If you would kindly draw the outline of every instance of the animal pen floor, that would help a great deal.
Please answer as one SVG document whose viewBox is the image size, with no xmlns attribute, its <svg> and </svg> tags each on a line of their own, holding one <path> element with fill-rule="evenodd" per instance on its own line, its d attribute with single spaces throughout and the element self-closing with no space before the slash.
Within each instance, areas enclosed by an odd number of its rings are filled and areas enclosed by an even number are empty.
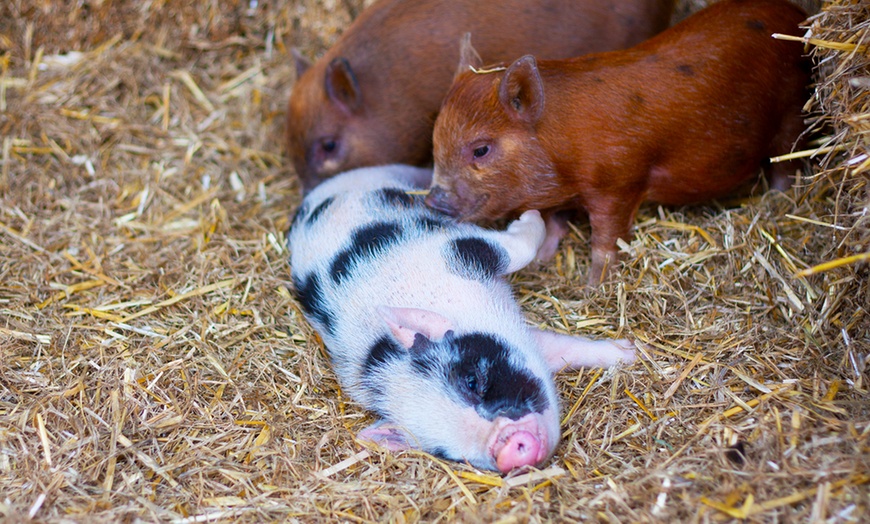
<svg viewBox="0 0 870 524">
<path fill-rule="evenodd" d="M 691 208 L 643 207 L 617 276 L 597 290 L 584 289 L 589 227 L 579 222 L 552 265 L 523 270 L 510 280 L 532 324 L 595 337 L 632 337 L 642 344 L 643 361 L 615 370 L 590 369 L 557 375 L 563 406 L 563 441 L 544 469 L 502 477 L 414 452 L 392 454 L 362 447 L 353 437 L 372 417 L 342 395 L 320 343 L 292 298 L 284 235 L 300 196 L 282 156 L 282 117 L 294 74 L 286 45 L 299 45 L 309 56 L 322 52 L 361 8 L 360 0 L 81 2 L 7 0 L 0 10 L 0 519 L 18 521 L 305 522 L 493 522 L 652 521 L 867 522 L 870 518 L 870 402 L 867 361 L 870 350 L 867 191 L 868 88 L 840 80 L 852 74 L 867 79 L 868 7 L 851 1 L 832 2 L 828 36 L 847 47 L 821 52 L 829 70 L 813 109 L 826 111 L 840 156 L 827 158 L 829 168 L 852 159 L 847 169 L 821 172 L 817 159 L 799 187 L 786 193 L 756 191 L 748 197 Z M 830 260 L 838 267 L 804 276 L 797 272 Z M 841 66 L 844 55 L 866 62 Z"/>
</svg>

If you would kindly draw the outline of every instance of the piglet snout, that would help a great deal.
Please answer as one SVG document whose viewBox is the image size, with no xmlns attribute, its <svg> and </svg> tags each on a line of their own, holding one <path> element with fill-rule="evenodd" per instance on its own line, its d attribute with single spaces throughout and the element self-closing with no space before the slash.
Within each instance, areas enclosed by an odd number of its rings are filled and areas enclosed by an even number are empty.
<svg viewBox="0 0 870 524">
<path fill-rule="evenodd" d="M 533 466 L 539 463 L 543 459 L 546 454 L 546 445 L 535 435 L 527 431 L 517 431 L 508 437 L 503 448 L 498 453 L 496 460 L 497 468 L 503 473 L 507 473 L 513 469 L 525 466 Z"/>
<path fill-rule="evenodd" d="M 506 473 L 514 469 L 526 466 L 536 466 L 545 460 L 550 454 L 558 439 L 558 432 L 553 439 L 552 427 L 548 432 L 548 417 L 554 414 L 549 410 L 543 414 L 531 413 L 517 420 L 500 417 L 496 419 L 495 423 L 498 428 L 490 445 L 490 455 L 494 460 L 499 471 Z"/>
<path fill-rule="evenodd" d="M 450 216 L 455 216 L 458 214 L 458 210 L 449 193 L 439 186 L 433 186 L 425 199 L 425 204 L 431 208 L 441 212 Z"/>
</svg>

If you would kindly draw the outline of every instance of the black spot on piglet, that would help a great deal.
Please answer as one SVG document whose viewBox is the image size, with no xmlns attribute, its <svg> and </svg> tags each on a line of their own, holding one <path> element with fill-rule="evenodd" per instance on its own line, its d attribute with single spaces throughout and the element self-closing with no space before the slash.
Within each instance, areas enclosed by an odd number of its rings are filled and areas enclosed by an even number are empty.
<svg viewBox="0 0 870 524">
<path fill-rule="evenodd" d="M 388 375 L 384 375 L 384 368 L 388 362 L 404 358 L 409 353 L 389 336 L 383 336 L 371 346 L 364 362 L 360 378 L 360 385 L 367 390 L 376 403 L 372 409 L 378 413 L 381 418 L 388 418 L 388 415 L 379 408 L 380 404 L 385 402 L 386 396 L 384 385 L 385 381 L 389 380 Z"/>
<path fill-rule="evenodd" d="M 399 240 L 402 234 L 402 228 L 398 223 L 381 222 L 358 228 L 353 234 L 350 246 L 337 254 L 330 268 L 330 275 L 335 283 L 340 284 L 343 278 L 349 276 L 354 266 L 362 261 L 377 256 Z"/>
<path fill-rule="evenodd" d="M 429 450 L 429 453 L 435 457 L 444 460 L 455 460 L 449 456 L 445 448 L 437 447 L 437 446 Z"/>
<path fill-rule="evenodd" d="M 455 274 L 472 280 L 489 279 L 503 272 L 506 266 L 506 254 L 503 249 L 482 238 L 474 237 L 456 239 L 450 242 L 448 249 L 455 263 L 451 269 Z"/>
<path fill-rule="evenodd" d="M 327 333 L 334 334 L 334 320 L 332 314 L 326 306 L 320 280 L 317 274 L 311 274 L 307 278 L 301 279 L 293 279 L 294 285 L 299 303 L 305 313 L 313 320 L 320 323 Z"/>
<path fill-rule="evenodd" d="M 312 210 L 310 214 L 306 220 L 306 224 L 310 226 L 311 225 L 318 220 L 318 219 L 328 208 L 334 201 L 334 197 L 329 197 L 324 200 Z"/>
<path fill-rule="evenodd" d="M 438 231 L 442 229 L 447 225 L 447 221 L 441 218 L 427 216 L 423 216 L 418 219 L 418 224 L 421 229 L 425 231 Z"/>
<path fill-rule="evenodd" d="M 307 214 L 309 207 L 307 202 L 303 202 L 303 203 L 296 211 L 293 218 L 291 223 L 291 227 L 299 225 L 300 218 Z"/>
<path fill-rule="evenodd" d="M 397 207 L 408 208 L 414 206 L 414 197 L 413 197 L 403 190 L 395 188 L 384 188 L 377 191 L 378 197 L 382 204 Z"/>
<path fill-rule="evenodd" d="M 371 347 L 364 363 L 363 370 L 364 375 L 370 374 L 373 370 L 381 367 L 388 362 L 395 359 L 400 359 L 407 355 L 407 351 L 402 348 L 397 342 L 388 336 L 384 336 L 376 341 Z"/>
<path fill-rule="evenodd" d="M 750 20 L 745 23 L 746 27 L 752 30 L 761 31 L 765 30 L 766 26 L 764 22 L 760 20 Z"/>
<path fill-rule="evenodd" d="M 676 67 L 677 71 L 686 76 L 690 77 L 695 76 L 695 71 L 692 65 L 686 64 L 681 64 Z"/>
</svg>

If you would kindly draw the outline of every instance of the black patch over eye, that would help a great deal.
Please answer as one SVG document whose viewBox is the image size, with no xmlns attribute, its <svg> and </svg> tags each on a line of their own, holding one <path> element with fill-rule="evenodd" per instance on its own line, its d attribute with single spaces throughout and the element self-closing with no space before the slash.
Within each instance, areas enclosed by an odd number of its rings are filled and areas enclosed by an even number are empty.
<svg viewBox="0 0 870 524">
<path fill-rule="evenodd" d="M 467 389 L 473 392 L 477 392 L 477 377 L 473 374 L 466 376 L 465 385 Z"/>
<path fill-rule="evenodd" d="M 484 362 L 479 362 L 474 370 L 463 378 L 461 382 L 465 389 L 469 399 L 475 404 L 481 402 L 485 396 L 488 388 L 488 380 L 489 380 L 486 363 Z"/>
<path fill-rule="evenodd" d="M 474 333 L 459 337 L 452 343 L 458 359 L 452 364 L 449 379 L 461 399 L 474 408 L 484 419 L 491 420 L 501 416 L 516 420 L 531 412 L 542 413 L 548 406 L 543 383 L 526 369 L 514 367 L 510 362 L 510 348 L 493 336 L 481 333 Z"/>
<path fill-rule="evenodd" d="M 473 155 L 475 159 L 478 159 L 483 157 L 487 155 L 490 151 L 490 146 L 486 145 L 485 145 L 478 147 L 473 150 Z"/>
<path fill-rule="evenodd" d="M 464 359 L 455 364 L 449 372 L 448 381 L 455 387 L 457 392 L 465 403 L 471 406 L 477 406 L 484 402 L 488 387 L 489 377 L 488 368 L 490 363 L 484 358 L 474 358 L 470 359 Z"/>
</svg>

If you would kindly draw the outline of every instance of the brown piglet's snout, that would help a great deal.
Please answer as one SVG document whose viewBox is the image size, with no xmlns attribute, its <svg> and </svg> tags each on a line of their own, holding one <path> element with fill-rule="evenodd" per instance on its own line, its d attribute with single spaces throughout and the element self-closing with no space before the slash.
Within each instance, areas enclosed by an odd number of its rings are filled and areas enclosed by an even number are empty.
<svg viewBox="0 0 870 524">
<path fill-rule="evenodd" d="M 455 199 L 451 197 L 449 193 L 439 186 L 436 186 L 431 188 L 425 199 L 426 205 L 434 209 L 450 216 L 456 216 L 458 212 Z"/>
</svg>

